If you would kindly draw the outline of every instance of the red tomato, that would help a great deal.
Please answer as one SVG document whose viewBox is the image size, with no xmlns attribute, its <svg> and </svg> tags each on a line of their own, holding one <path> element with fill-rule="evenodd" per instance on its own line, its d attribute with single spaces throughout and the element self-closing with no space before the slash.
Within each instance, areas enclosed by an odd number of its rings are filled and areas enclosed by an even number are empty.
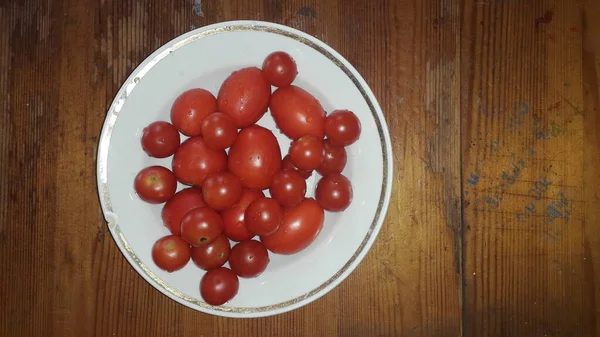
<svg viewBox="0 0 600 337">
<path fill-rule="evenodd" d="M 238 128 L 245 128 L 257 122 L 264 114 L 267 110 L 271 94 L 271 87 L 265 78 L 260 69 L 253 67 L 249 67 L 233 72 L 223 83 L 219 91 L 217 100 L 218 104 L 218 110 L 230 116 L 233 120 Z"/>
<path fill-rule="evenodd" d="M 223 266 L 228 260 L 230 252 L 230 244 L 228 238 L 221 234 L 214 242 L 206 246 L 200 247 L 192 247 L 191 252 L 191 260 L 200 268 L 206 270 L 214 269 Z"/>
<path fill-rule="evenodd" d="M 174 154 L 180 144 L 180 135 L 177 129 L 172 124 L 161 121 L 160 121 L 149 124 L 146 128 L 143 129 L 141 140 L 143 150 L 151 157 L 162 158 L 168 157 Z"/>
<path fill-rule="evenodd" d="M 233 298 L 238 293 L 239 287 L 239 280 L 237 275 L 231 270 L 227 268 L 221 267 L 220 268 L 212 269 L 206 272 L 202 278 L 200 284 L 200 293 L 205 302 L 211 305 L 220 305 L 224 304 Z"/>
<path fill-rule="evenodd" d="M 248 206 L 255 200 L 264 196 L 263 191 L 244 189 L 241 199 L 232 207 L 222 212 L 222 217 L 224 225 L 224 234 L 231 240 L 240 242 L 241 241 L 249 240 L 255 236 L 247 228 L 245 222 L 245 212 Z"/>
<path fill-rule="evenodd" d="M 217 102 L 213 94 L 203 89 L 197 88 L 186 91 L 176 99 L 171 108 L 171 120 L 174 126 L 181 131 L 184 135 L 191 136 L 197 136 L 201 134 L 201 124 L 206 116 L 217 111 Z"/>
<path fill-rule="evenodd" d="M 347 162 L 347 155 L 346 151 L 344 147 L 338 147 L 331 145 L 330 141 L 327 138 L 324 142 L 323 159 L 322 164 L 316 169 L 320 174 L 324 176 L 331 173 L 341 173 L 345 167 Z"/>
<path fill-rule="evenodd" d="M 245 215 L 245 221 L 247 229 L 252 233 L 259 235 L 269 235 L 278 230 L 282 220 L 282 212 L 281 207 L 278 202 L 273 199 L 264 197 L 260 197 L 251 203 L 246 210 Z"/>
<path fill-rule="evenodd" d="M 223 232 L 223 222 L 221 216 L 215 211 L 207 207 L 202 207 L 200 208 L 196 208 L 186 213 L 181 222 L 181 237 L 192 246 L 196 247 L 200 247 L 208 245 L 214 242 Z"/>
<path fill-rule="evenodd" d="M 279 202 L 284 207 L 292 207 L 297 205 L 304 200 L 306 189 L 306 182 L 299 172 L 289 169 L 283 169 L 275 174 L 269 189 L 272 198 Z"/>
<path fill-rule="evenodd" d="M 216 172 L 207 176 L 202 186 L 204 200 L 206 204 L 215 210 L 221 211 L 231 207 L 240 200 L 243 190 L 242 185 L 238 177 L 229 172 Z"/>
<path fill-rule="evenodd" d="M 230 149 L 228 165 L 229 171 L 236 175 L 241 181 L 246 188 L 255 189 L 264 189 L 268 188 L 272 180 L 273 175 L 281 168 L 281 153 L 277 140 L 271 131 L 256 125 L 244 129 L 240 132 L 236 141 Z"/>
<path fill-rule="evenodd" d="M 340 212 L 346 209 L 351 203 L 353 196 L 352 186 L 349 180 L 344 176 L 338 173 L 333 173 L 324 177 L 318 182 L 316 190 L 315 197 L 319 205 L 324 209 L 331 212 Z"/>
<path fill-rule="evenodd" d="M 321 164 L 323 160 L 323 155 L 324 145 L 322 139 L 311 136 L 303 136 L 292 143 L 289 152 L 293 164 L 300 169 L 307 171 L 310 171 L 318 168 Z"/>
<path fill-rule="evenodd" d="M 278 51 L 267 56 L 263 63 L 262 70 L 265 77 L 270 84 L 277 87 L 283 87 L 288 86 L 293 82 L 297 75 L 297 67 L 295 62 L 290 55 L 282 51 Z"/>
<path fill-rule="evenodd" d="M 166 271 L 171 272 L 181 269 L 190 261 L 191 251 L 189 244 L 188 244 L 178 236 L 174 235 L 168 235 L 156 241 L 152 248 L 152 257 L 155 264 L 160 268 Z"/>
<path fill-rule="evenodd" d="M 282 169 L 291 169 L 299 173 L 304 179 L 308 179 L 312 174 L 312 171 L 306 171 L 298 169 L 293 163 L 291 159 L 291 156 L 288 154 L 283 158 L 282 163 Z"/>
<path fill-rule="evenodd" d="M 172 164 L 174 174 L 181 183 L 201 187 L 205 179 L 209 174 L 225 170 L 227 166 L 227 156 L 224 150 L 214 150 L 207 146 L 202 137 L 199 136 L 190 138 L 182 143 L 174 155 Z"/>
<path fill-rule="evenodd" d="M 140 199 L 148 203 L 157 204 L 165 202 L 171 198 L 176 193 L 177 183 L 175 177 L 171 171 L 161 166 L 153 166 L 142 169 L 137 175 L 134 180 L 134 188 Z"/>
<path fill-rule="evenodd" d="M 261 240 L 265 247 L 273 253 L 282 254 L 293 254 L 301 251 L 310 245 L 318 235 L 322 228 L 324 220 L 324 212 L 314 199 L 306 198 L 302 203 L 295 207 L 284 209 L 282 224 L 276 232 L 267 236 L 261 236 Z"/>
<path fill-rule="evenodd" d="M 161 216 L 164 224 L 174 235 L 181 235 L 181 221 L 185 214 L 194 208 L 203 207 L 206 205 L 203 199 L 202 190 L 193 187 L 184 189 L 178 192 L 170 199 L 167 202 L 164 206 L 161 212 Z"/>
<path fill-rule="evenodd" d="M 272 115 L 277 125 L 283 133 L 292 139 L 297 139 L 303 136 L 311 135 L 323 139 L 325 132 L 325 121 L 326 115 L 319 101 L 309 93 L 302 89 L 293 85 L 286 87 L 280 88 L 273 93 L 270 106 Z"/>
<path fill-rule="evenodd" d="M 207 116 L 202 123 L 201 128 L 204 141 L 210 147 L 217 150 L 222 150 L 228 148 L 234 143 L 238 133 L 235 123 L 228 115 L 218 112 L 216 112 Z"/>
<path fill-rule="evenodd" d="M 232 271 L 241 277 L 248 278 L 258 277 L 266 268 L 269 262 L 268 250 L 260 242 L 253 240 L 248 240 L 237 244 L 232 248 L 229 259 L 230 266 Z"/>
<path fill-rule="evenodd" d="M 330 114 L 327 118 L 325 125 L 325 132 L 332 145 L 341 147 L 342 146 L 347 146 L 353 144 L 360 137 L 361 129 L 361 125 L 359 120 L 353 112 L 346 110 L 338 110 Z"/>
</svg>

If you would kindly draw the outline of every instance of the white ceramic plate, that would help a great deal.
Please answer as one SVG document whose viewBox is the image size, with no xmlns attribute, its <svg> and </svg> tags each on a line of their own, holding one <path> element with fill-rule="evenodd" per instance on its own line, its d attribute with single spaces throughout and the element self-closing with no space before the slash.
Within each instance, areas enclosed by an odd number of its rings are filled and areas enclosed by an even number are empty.
<svg viewBox="0 0 600 337">
<path fill-rule="evenodd" d="M 235 21 L 206 26 L 183 35 L 166 44 L 146 59 L 129 77 L 116 96 L 107 114 L 100 139 L 97 162 L 98 187 L 102 210 L 118 247 L 136 271 L 157 289 L 174 300 L 202 312 L 229 317 L 258 317 L 286 312 L 310 303 L 334 288 L 354 270 L 372 245 L 383 222 L 390 198 L 392 179 L 391 143 L 384 117 L 375 97 L 359 73 L 340 55 L 324 43 L 309 35 L 289 27 L 258 21 Z M 204 273 L 191 262 L 183 269 L 172 274 L 155 267 L 151 257 L 151 247 L 157 239 L 170 233 L 159 218 L 162 205 L 152 205 L 142 202 L 134 192 L 133 181 L 136 174 L 144 167 L 156 164 L 171 168 L 171 159 L 156 159 L 148 157 L 140 147 L 141 130 L 155 120 L 169 121 L 170 105 L 180 93 L 193 87 L 202 87 L 216 95 L 222 82 L 232 71 L 249 66 L 261 66 L 266 55 L 279 49 L 291 54 L 297 63 L 299 74 L 294 83 L 309 91 L 320 101 L 327 112 L 339 109 L 351 109 L 361 119 L 362 137 L 348 149 L 348 163 L 343 173 L 353 182 L 354 198 L 350 207 L 342 213 L 326 213 L 324 228 L 314 243 L 301 253 L 290 256 L 270 254 L 271 261 L 266 271 L 256 279 L 240 279 L 239 294 L 225 306 L 212 306 L 203 302 L 199 293 L 199 282 Z M 268 112 L 258 124 L 276 130 L 271 116 Z M 283 153 L 287 153 L 290 140 L 276 131 Z M 314 173 L 308 182 L 308 195 L 312 197 L 318 175 Z"/>
</svg>

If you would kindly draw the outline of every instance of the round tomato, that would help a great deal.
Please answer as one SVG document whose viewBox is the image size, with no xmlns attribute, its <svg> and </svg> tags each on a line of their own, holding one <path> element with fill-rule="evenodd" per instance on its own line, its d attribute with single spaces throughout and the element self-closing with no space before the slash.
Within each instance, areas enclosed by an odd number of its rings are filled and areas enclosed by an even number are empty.
<svg viewBox="0 0 600 337">
<path fill-rule="evenodd" d="M 299 173 L 304 179 L 308 179 L 312 174 L 312 171 L 306 171 L 298 169 L 293 163 L 291 159 L 291 157 L 288 153 L 282 160 L 282 169 L 290 169 L 295 171 Z"/>
<path fill-rule="evenodd" d="M 229 154 L 228 165 L 229 171 L 236 175 L 241 181 L 246 188 L 255 189 L 264 189 L 268 188 L 272 180 L 273 175 L 281 169 L 281 154 L 278 141 L 270 130 L 254 125 L 242 130 L 239 134 L 236 141 L 230 149 Z"/>
<path fill-rule="evenodd" d="M 171 108 L 171 120 L 174 126 L 181 131 L 185 135 L 190 136 L 197 136 L 201 134 L 201 124 L 206 116 L 217 111 L 217 101 L 213 94 L 203 89 L 196 88 L 187 91 L 182 94 L 176 99 Z"/>
<path fill-rule="evenodd" d="M 210 147 L 217 150 L 222 150 L 228 148 L 234 143 L 238 133 L 235 123 L 228 115 L 218 112 L 216 112 L 207 116 L 202 123 L 201 128 L 204 141 Z"/>
<path fill-rule="evenodd" d="M 332 145 L 337 146 L 347 146 L 353 144 L 360 137 L 361 129 L 361 125 L 359 120 L 353 112 L 346 110 L 338 110 L 330 114 L 327 118 L 325 125 L 325 132 Z"/>
<path fill-rule="evenodd" d="M 277 87 L 283 87 L 288 86 L 293 82 L 297 75 L 297 65 L 290 55 L 282 51 L 278 51 L 267 56 L 262 66 L 262 70 L 265 77 L 270 84 Z"/>
<path fill-rule="evenodd" d="M 167 202 L 164 206 L 161 212 L 161 217 L 165 226 L 173 233 L 171 234 L 180 235 L 181 233 L 181 221 L 185 214 L 194 208 L 203 207 L 206 205 L 203 199 L 202 191 L 198 188 L 191 187 L 182 190 L 178 192 L 171 198 Z"/>
<path fill-rule="evenodd" d="M 234 205 L 241 197 L 243 189 L 242 185 L 238 177 L 229 172 L 216 172 L 207 176 L 202 186 L 204 200 L 206 204 L 215 210 L 220 211 L 224 210 Z"/>
<path fill-rule="evenodd" d="M 325 123 L 326 115 L 319 101 L 306 91 L 296 86 L 291 86 L 280 88 L 273 93 L 270 106 L 272 115 L 277 125 L 284 134 L 292 139 L 297 139 L 304 136 L 310 135 L 323 139 L 325 132 Z"/>
<path fill-rule="evenodd" d="M 311 136 L 303 136 L 292 143 L 289 152 L 293 164 L 300 169 L 307 171 L 310 171 L 318 168 L 321 164 L 323 160 L 323 153 L 324 145 L 322 139 Z"/>
<path fill-rule="evenodd" d="M 239 287 L 239 280 L 237 275 L 231 270 L 224 267 L 213 269 L 207 271 L 202 278 L 200 284 L 200 293 L 205 302 L 211 305 L 220 305 L 224 304 L 233 298 L 238 293 Z"/>
<path fill-rule="evenodd" d="M 275 232 L 280 226 L 282 219 L 282 212 L 281 207 L 278 202 L 271 198 L 261 197 L 251 203 L 246 210 L 245 215 L 245 221 L 247 229 L 252 233 L 259 235 L 269 235 Z"/>
<path fill-rule="evenodd" d="M 279 202 L 284 207 L 292 207 L 297 205 L 304 200 L 306 189 L 306 181 L 298 172 L 290 169 L 283 169 L 276 173 L 270 186 L 269 190 L 272 198 Z"/>
<path fill-rule="evenodd" d="M 165 202 L 171 198 L 176 193 L 177 183 L 175 177 L 171 171 L 161 166 L 153 166 L 142 169 L 137 175 L 134 180 L 134 188 L 140 199 L 148 203 L 157 204 Z"/>
<path fill-rule="evenodd" d="M 351 203 L 353 196 L 352 186 L 349 180 L 341 174 L 337 173 L 333 173 L 323 177 L 318 183 L 315 194 L 315 197 L 319 205 L 325 210 L 333 212 L 340 212 L 346 209 Z"/>
<path fill-rule="evenodd" d="M 171 272 L 181 269 L 190 261 L 191 251 L 189 244 L 178 236 L 174 235 L 168 235 L 156 241 L 152 248 L 152 257 L 155 264 L 160 268 L 166 271 Z"/>
<path fill-rule="evenodd" d="M 190 138 L 181 144 L 181 145 L 175 153 L 172 163 L 173 168 L 173 172 L 179 181 L 184 184 L 201 187 L 205 179 L 209 174 L 222 171 L 227 168 L 227 156 L 224 150 L 214 150 L 207 146 L 202 137 L 199 136 Z"/>
<path fill-rule="evenodd" d="M 161 121 L 160 121 L 149 124 L 146 128 L 143 129 L 141 140 L 143 150 L 151 157 L 162 158 L 168 157 L 174 154 L 180 144 L 180 135 L 177 129 L 172 124 Z"/>
<path fill-rule="evenodd" d="M 249 67 L 233 72 L 223 83 L 219 91 L 217 101 L 218 110 L 223 113 L 230 116 L 235 123 L 237 128 L 245 128 L 257 122 L 264 114 L 267 110 L 271 94 L 271 87 L 265 78 L 261 70 L 255 67 Z"/>
<path fill-rule="evenodd" d="M 253 240 L 247 240 L 239 243 L 232 248 L 229 259 L 229 263 L 232 271 L 240 277 L 249 278 L 257 277 L 259 275 L 265 270 L 270 260 L 267 249 L 260 242 Z"/>
<path fill-rule="evenodd" d="M 221 216 L 215 211 L 207 207 L 202 207 L 200 208 L 196 208 L 186 213 L 181 222 L 181 237 L 192 246 L 196 247 L 200 247 L 208 245 L 214 242 L 223 232 L 223 222 Z"/>
<path fill-rule="evenodd" d="M 317 170 L 320 174 L 324 176 L 331 173 L 341 173 L 345 167 L 347 162 L 347 153 L 344 147 L 338 147 L 331 145 L 330 141 L 327 138 L 324 142 L 323 160 Z"/>
<path fill-rule="evenodd" d="M 273 234 L 266 236 L 261 236 L 260 238 L 265 247 L 272 252 L 278 254 L 293 254 L 301 251 L 307 247 L 313 242 L 320 232 L 322 228 L 324 220 L 324 212 L 314 199 L 308 198 L 297 206 L 284 209 L 282 222 L 278 230 Z"/>
<path fill-rule="evenodd" d="M 235 205 L 221 213 L 224 226 L 224 234 L 231 240 L 240 242 L 241 241 L 249 240 L 255 236 L 247 228 L 245 221 L 245 211 L 252 202 L 257 199 L 264 196 L 263 191 L 244 189 L 244 190 L 240 199 Z"/>
<path fill-rule="evenodd" d="M 230 244 L 228 239 L 224 235 L 220 235 L 214 242 L 206 246 L 200 247 L 192 247 L 191 252 L 191 258 L 195 265 L 202 269 L 207 270 L 214 269 L 223 266 L 228 260 L 230 252 Z"/>
</svg>

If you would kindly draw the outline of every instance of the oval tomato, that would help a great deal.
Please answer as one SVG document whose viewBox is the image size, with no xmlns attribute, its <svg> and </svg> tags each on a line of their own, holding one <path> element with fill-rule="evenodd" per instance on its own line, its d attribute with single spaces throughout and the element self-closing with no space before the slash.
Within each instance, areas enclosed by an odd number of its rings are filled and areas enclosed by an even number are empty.
<svg viewBox="0 0 600 337">
<path fill-rule="evenodd" d="M 240 242 L 242 241 L 249 240 L 255 236 L 248 229 L 245 223 L 245 212 L 249 205 L 255 200 L 261 197 L 264 197 L 264 192 L 255 190 L 244 189 L 242 196 L 238 202 L 235 205 L 221 213 L 224 227 L 224 234 L 231 240 Z"/>
<path fill-rule="evenodd" d="M 232 248 L 229 259 L 231 270 L 235 272 L 239 277 L 250 278 L 256 277 L 262 273 L 266 268 L 270 260 L 267 250 L 262 243 L 254 240 L 250 240 L 241 242 Z"/>
<path fill-rule="evenodd" d="M 202 269 L 207 270 L 214 269 L 223 266 L 228 260 L 230 253 L 230 244 L 228 238 L 221 234 L 214 242 L 206 246 L 200 247 L 192 247 L 191 252 L 191 258 L 195 265 Z"/>
<path fill-rule="evenodd" d="M 161 121 L 152 123 L 143 129 L 143 133 L 141 138 L 142 148 L 149 156 L 159 158 L 165 158 L 174 154 L 180 144 L 180 136 L 179 132 L 172 124 Z"/>
<path fill-rule="evenodd" d="M 229 154 L 228 165 L 229 171 L 236 175 L 246 188 L 255 189 L 267 189 L 271 183 L 273 176 L 281 167 L 281 152 L 277 140 L 271 131 L 256 125 L 254 125 L 242 130 L 239 134 L 236 141 L 230 149 Z"/>
<path fill-rule="evenodd" d="M 293 164 L 300 169 L 306 171 L 311 171 L 319 167 L 323 160 L 323 155 L 324 145 L 322 139 L 311 136 L 304 136 L 292 142 L 289 152 Z"/>
<path fill-rule="evenodd" d="M 208 245 L 215 241 L 223 232 L 223 223 L 220 214 L 208 207 L 203 207 L 199 208 L 196 208 L 186 213 L 181 222 L 181 237 L 192 246 L 196 247 L 200 247 Z"/>
<path fill-rule="evenodd" d="M 288 86 L 293 82 L 297 75 L 297 65 L 290 55 L 282 51 L 278 51 L 267 56 L 263 63 L 262 70 L 265 77 L 270 84 L 277 87 L 283 87 Z"/>
<path fill-rule="evenodd" d="M 184 135 L 191 136 L 197 136 L 201 134 L 201 124 L 205 117 L 212 113 L 216 112 L 217 108 L 217 101 L 213 94 L 203 89 L 196 88 L 187 91 L 183 93 L 176 99 L 171 108 L 171 120 L 174 126 L 180 130 Z"/>
<path fill-rule="evenodd" d="M 252 233 L 259 235 L 269 235 L 275 232 L 280 226 L 282 219 L 282 212 L 281 207 L 277 201 L 271 198 L 261 197 L 251 203 L 246 210 L 245 215 L 245 221 L 247 229 Z"/>
<path fill-rule="evenodd" d="M 171 272 L 181 269 L 189 262 L 191 254 L 191 248 L 185 241 L 178 236 L 174 235 L 168 235 L 156 241 L 152 248 L 152 257 L 155 264 L 160 268 L 166 271 Z"/>
<path fill-rule="evenodd" d="M 324 140 L 323 155 L 323 159 L 320 166 L 316 169 L 320 174 L 324 176 L 333 173 L 341 173 L 345 167 L 347 162 L 347 153 L 344 147 L 337 147 L 332 145 L 328 139 Z"/>
<path fill-rule="evenodd" d="M 171 171 L 164 167 L 160 166 L 152 166 L 143 169 L 137 174 L 134 180 L 134 188 L 140 199 L 148 203 L 157 204 L 165 202 L 171 198 L 176 193 L 177 183 L 175 177 Z"/>
<path fill-rule="evenodd" d="M 239 280 L 237 275 L 231 270 L 221 266 L 220 268 L 212 269 L 206 272 L 202 278 L 200 284 L 200 293 L 205 302 L 212 305 L 220 305 L 224 304 L 233 298 L 238 293 L 239 287 Z"/>
<path fill-rule="evenodd" d="M 237 137 L 237 129 L 235 123 L 228 115 L 218 112 L 216 112 L 207 116 L 201 124 L 203 138 L 206 144 L 213 149 L 220 150 L 226 149 L 232 145 Z"/>
<path fill-rule="evenodd" d="M 172 162 L 173 172 L 179 181 L 184 184 L 201 187 L 205 179 L 209 174 L 222 171 L 227 168 L 227 156 L 224 150 L 214 150 L 207 146 L 202 137 L 199 136 L 190 138 L 181 144 L 174 156 Z"/>
<path fill-rule="evenodd" d="M 234 205 L 241 197 L 243 190 L 242 184 L 237 176 L 229 172 L 218 172 L 208 175 L 204 181 L 202 188 L 204 199 L 207 205 L 215 210 L 220 211 L 224 210 Z"/>
<path fill-rule="evenodd" d="M 355 114 L 348 110 L 337 110 L 330 114 L 327 118 L 325 125 L 326 134 L 332 145 L 337 146 L 347 146 L 353 144 L 360 137 L 361 129 L 361 123 Z"/>
<path fill-rule="evenodd" d="M 223 83 L 219 91 L 217 101 L 218 110 L 232 118 L 238 128 L 245 128 L 257 122 L 264 114 L 267 110 L 271 94 L 271 87 L 258 67 L 249 67 L 233 72 Z"/>
<path fill-rule="evenodd" d="M 324 177 L 318 182 L 315 194 L 315 197 L 318 204 L 326 210 L 332 212 L 340 212 L 346 209 L 351 203 L 353 196 L 352 186 L 349 180 L 341 174 L 337 173 L 333 173 Z"/>
<path fill-rule="evenodd" d="M 206 205 L 203 199 L 203 195 L 201 190 L 197 188 L 191 187 L 182 190 L 178 192 L 171 198 L 167 202 L 164 206 L 161 212 L 161 217 L 165 226 L 175 235 L 181 235 L 181 221 L 186 213 L 195 208 L 207 206 Z"/>
<path fill-rule="evenodd" d="M 297 205 L 304 200 L 306 191 L 306 182 L 299 172 L 290 169 L 283 169 L 276 173 L 269 188 L 270 193 L 272 198 L 279 202 L 284 207 L 292 207 Z"/>
<path fill-rule="evenodd" d="M 282 254 L 293 254 L 301 251 L 307 247 L 313 242 L 320 232 L 322 228 L 324 220 L 324 211 L 317 203 L 314 199 L 308 198 L 297 206 L 284 209 L 283 218 L 282 222 L 278 230 L 273 234 L 266 236 L 261 236 L 260 238 L 265 247 L 273 253 Z"/>
<path fill-rule="evenodd" d="M 272 115 L 277 125 L 284 134 L 293 140 L 308 135 L 323 139 L 325 132 L 325 125 L 326 115 L 319 101 L 306 91 L 296 86 L 291 86 L 280 88 L 273 93 L 270 106 Z"/>
</svg>

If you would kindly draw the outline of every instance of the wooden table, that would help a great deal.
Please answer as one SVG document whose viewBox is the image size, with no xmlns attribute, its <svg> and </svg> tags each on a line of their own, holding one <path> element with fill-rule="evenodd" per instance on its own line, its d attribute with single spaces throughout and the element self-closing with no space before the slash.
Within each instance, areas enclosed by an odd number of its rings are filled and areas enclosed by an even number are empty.
<svg viewBox="0 0 600 337">
<path fill-rule="evenodd" d="M 444 0 L 357 0 L 353 1 L 273 0 L 151 0 L 141 1 L 93 0 L 0 1 L 0 330 L 1 336 L 518 336 L 600 336 L 600 51 L 600 1 L 594 0 Z M 254 19 L 278 22 L 306 31 L 334 47 L 361 72 L 382 104 L 393 140 L 395 175 L 392 200 L 384 227 L 366 259 L 348 279 L 320 300 L 293 312 L 265 319 L 235 320 L 212 317 L 183 307 L 152 288 L 127 264 L 107 230 L 96 195 L 95 160 L 98 137 L 107 108 L 124 79 L 151 52 L 177 35 L 211 23 L 236 19 Z"/>
</svg>

